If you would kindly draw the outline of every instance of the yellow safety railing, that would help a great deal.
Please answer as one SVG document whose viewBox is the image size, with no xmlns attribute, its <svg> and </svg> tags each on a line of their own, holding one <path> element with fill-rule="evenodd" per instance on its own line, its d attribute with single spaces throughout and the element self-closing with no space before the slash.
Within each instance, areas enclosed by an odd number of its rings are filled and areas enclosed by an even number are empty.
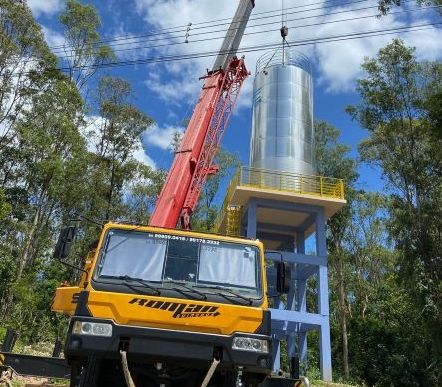
<svg viewBox="0 0 442 387">
<path fill-rule="evenodd" d="M 281 191 L 285 191 L 300 194 L 312 195 L 316 196 L 333 198 L 344 199 L 344 187 L 343 180 L 328 177 L 320 176 L 298 174 L 287 172 L 276 171 L 247 167 L 240 167 L 239 185 Z"/>
<path fill-rule="evenodd" d="M 242 166 L 238 171 L 230 183 L 227 191 L 226 196 L 218 216 L 216 230 L 223 231 L 229 235 L 234 235 L 238 236 L 240 231 L 240 214 L 242 209 L 238 206 L 232 205 L 231 200 L 236 187 L 243 186 L 280 191 L 281 192 L 289 192 L 304 195 L 310 195 L 328 198 L 344 199 L 344 185 L 343 180 L 329 177 L 298 174 L 287 172 L 275 171 L 249 167 Z M 224 219 L 225 221 L 225 230 L 219 230 Z M 234 225 L 234 219 L 238 223 Z"/>
</svg>

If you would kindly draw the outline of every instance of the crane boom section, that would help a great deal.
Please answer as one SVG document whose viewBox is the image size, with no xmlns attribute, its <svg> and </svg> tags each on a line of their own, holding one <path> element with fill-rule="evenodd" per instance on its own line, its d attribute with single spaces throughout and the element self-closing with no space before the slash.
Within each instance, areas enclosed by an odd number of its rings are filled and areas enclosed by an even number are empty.
<svg viewBox="0 0 442 387">
<path fill-rule="evenodd" d="M 216 107 L 207 133 L 205 142 L 198 161 L 196 169 L 191 182 L 181 214 L 181 223 L 183 228 L 190 229 L 190 217 L 197 205 L 201 190 L 208 176 L 218 172 L 218 166 L 214 165 L 214 159 L 220 146 L 223 135 L 226 129 L 240 91 L 243 82 L 248 75 L 243 59 L 232 58 L 224 75 L 219 99 Z"/>
<path fill-rule="evenodd" d="M 255 0 L 240 0 L 239 4 L 222 44 L 221 49 L 214 63 L 212 71 L 216 71 L 220 69 L 226 70 L 229 64 L 231 58 L 235 56 L 239 47 L 243 35 L 250 15 L 255 5 Z"/>
<path fill-rule="evenodd" d="M 182 227 L 186 229 L 191 228 L 189 219 L 196 206 L 202 186 L 208 175 L 216 173 L 217 169 L 212 163 L 220 144 L 221 139 L 226 127 L 242 84 L 248 74 L 243 59 L 239 59 L 235 56 L 251 12 L 255 4 L 254 0 L 240 0 L 235 16 L 224 39 L 221 49 L 217 57 L 212 71 L 207 75 L 196 106 L 183 137 L 180 148 L 176 153 L 173 163 L 149 221 L 149 225 L 168 228 L 175 228 L 180 218 Z"/>
<path fill-rule="evenodd" d="M 178 222 L 191 181 L 199 159 L 213 114 L 220 95 L 224 72 L 219 71 L 210 75 L 206 78 L 198 101 L 183 137 L 180 147 L 176 153 L 173 163 L 158 199 L 154 210 L 149 220 L 149 225 L 168 228 L 175 228 Z"/>
</svg>

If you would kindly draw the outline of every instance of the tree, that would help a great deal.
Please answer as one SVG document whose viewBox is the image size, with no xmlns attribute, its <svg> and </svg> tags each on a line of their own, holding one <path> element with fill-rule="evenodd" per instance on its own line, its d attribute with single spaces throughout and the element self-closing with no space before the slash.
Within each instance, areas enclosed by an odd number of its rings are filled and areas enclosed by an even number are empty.
<svg viewBox="0 0 442 387">
<path fill-rule="evenodd" d="M 400 6 L 406 1 L 396 0 L 379 0 L 379 9 L 381 13 L 385 15 L 389 12 L 391 8 L 396 6 Z M 442 5 L 442 0 L 416 0 L 416 3 L 420 6 L 425 6 L 433 4 L 437 6 L 438 6 Z M 438 12 L 441 12 L 440 8 Z"/>
<path fill-rule="evenodd" d="M 14 124 L 21 114 L 25 105 L 29 103 L 31 96 L 39 91 L 33 81 L 37 77 L 54 70 L 56 65 L 56 58 L 50 52 L 45 42 L 39 25 L 35 22 L 29 9 L 23 1 L 0 0 L 0 126 L 0 151 L 3 151 L 6 146 L 12 144 L 16 138 L 14 128 Z M 13 163 L 9 158 L 0 158 L 0 170 L 5 175 Z M 7 179 L 3 174 L 2 180 Z"/>
<path fill-rule="evenodd" d="M 93 5 L 82 5 L 78 0 L 67 0 L 66 5 L 66 9 L 60 16 L 59 20 L 64 27 L 66 42 L 64 46 L 70 79 L 72 79 L 80 90 L 86 83 L 96 72 L 99 66 L 112 60 L 114 57 L 113 51 L 108 45 L 101 43 L 99 34 L 97 31 L 101 24 L 100 18 L 96 10 Z"/>
<path fill-rule="evenodd" d="M 133 154 L 140 146 L 140 135 L 154 122 L 129 102 L 131 87 L 129 83 L 123 79 L 111 77 L 102 77 L 99 82 L 96 100 L 98 112 L 100 117 L 98 126 L 89 135 L 93 138 L 96 151 L 94 163 L 93 179 L 97 192 L 101 192 L 105 210 L 100 216 L 104 219 L 110 219 L 115 217 L 119 211 L 117 207 L 122 204 L 124 189 L 127 182 L 131 180 L 132 171 L 136 170 L 138 163 L 133 159 Z"/>
<path fill-rule="evenodd" d="M 440 122 L 434 114 L 442 102 L 440 98 L 442 85 L 442 67 L 440 63 L 417 63 L 413 48 L 405 47 L 402 41 L 395 40 L 380 51 L 376 58 L 366 60 L 363 65 L 367 77 L 358 81 L 358 91 L 361 96 L 361 104 L 347 108 L 353 118 L 369 131 L 369 137 L 360 144 L 360 151 L 363 161 L 382 167 L 383 175 L 393 196 L 389 206 L 390 217 L 389 232 L 400 254 L 400 278 L 416 306 L 416 313 L 423 315 L 429 337 L 433 337 L 433 349 L 437 355 L 442 353 L 442 339 L 439 334 L 442 324 L 442 260 L 441 253 L 442 249 L 442 164 Z"/>
<path fill-rule="evenodd" d="M 213 231 L 219 210 L 215 202 L 216 194 L 218 193 L 221 183 L 230 177 L 231 178 L 233 174 L 240 166 L 239 156 L 220 148 L 215 157 L 214 163 L 218 166 L 219 170 L 216 174 L 208 177 L 201 192 L 201 194 L 197 208 L 195 212 L 192 216 L 192 227 L 197 230 L 208 232 L 209 231 Z"/>
</svg>

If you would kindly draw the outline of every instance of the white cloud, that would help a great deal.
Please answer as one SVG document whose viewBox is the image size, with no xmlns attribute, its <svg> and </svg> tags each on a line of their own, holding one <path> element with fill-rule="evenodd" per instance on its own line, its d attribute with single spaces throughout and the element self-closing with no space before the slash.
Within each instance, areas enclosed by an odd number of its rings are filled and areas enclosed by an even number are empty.
<svg viewBox="0 0 442 387">
<path fill-rule="evenodd" d="M 324 86 L 328 92 L 332 92 L 351 91 L 354 86 L 354 80 L 362 74 L 361 65 L 365 57 L 370 57 L 376 55 L 377 51 L 391 40 L 392 36 L 387 35 L 374 38 L 366 38 L 329 43 L 319 44 L 315 47 L 316 63 L 320 74 L 318 80 L 319 84 Z M 345 34 L 361 31 L 367 31 L 393 28 L 402 25 L 392 16 L 387 16 L 382 18 L 372 17 L 376 10 L 370 10 L 349 12 L 345 14 L 345 19 L 358 18 L 365 15 L 367 18 L 331 24 L 326 24 L 318 28 L 318 36 L 325 36 Z M 339 20 L 343 18 L 342 15 L 333 15 L 332 17 L 324 18 L 327 21 Z M 336 10 L 348 10 L 348 8 L 340 8 Z"/>
<path fill-rule="evenodd" d="M 132 156 L 138 161 L 141 163 L 151 167 L 154 171 L 157 168 L 154 160 L 146 154 L 146 149 L 145 151 L 144 147 L 140 147 L 139 149 L 134 152 Z"/>
<path fill-rule="evenodd" d="M 148 77 L 144 83 L 150 90 L 157 94 L 160 99 L 165 102 L 172 105 L 179 105 L 184 104 L 190 100 L 194 101 L 203 83 L 197 81 L 199 80 L 193 76 L 192 72 L 188 72 L 188 77 L 183 77 L 171 78 L 168 76 L 162 78 L 159 72 L 149 72 Z"/>
<path fill-rule="evenodd" d="M 415 32 L 411 34 L 407 34 L 404 39 L 408 45 L 413 46 L 418 48 L 416 52 L 418 59 L 422 60 L 426 60 L 433 61 L 441 58 L 442 29 L 434 27 L 430 27 L 430 28 L 420 31 Z M 418 24 L 424 24 L 429 22 L 429 20 L 420 20 L 415 22 Z"/>
<path fill-rule="evenodd" d="M 86 141 L 87 148 L 89 152 L 97 153 L 98 132 L 103 124 L 104 126 L 104 118 L 100 116 L 96 115 L 85 116 L 85 125 L 80 128 L 80 132 L 83 136 Z"/>
<path fill-rule="evenodd" d="M 58 12 L 63 8 L 64 2 L 63 0 L 26 0 L 31 10 L 35 17 L 38 17 L 43 14 L 52 15 Z"/>
<path fill-rule="evenodd" d="M 181 127 L 171 126 L 159 127 L 158 125 L 154 125 L 145 131 L 142 136 L 142 140 L 144 144 L 152 145 L 161 149 L 166 150 L 170 149 L 171 144 L 173 137 L 175 133 L 183 133 L 184 129 Z"/>
<path fill-rule="evenodd" d="M 420 59 L 434 59 L 441 56 L 440 44 L 442 37 L 440 29 L 433 28 L 425 31 L 373 37 L 298 47 L 301 52 L 308 55 L 316 66 L 317 71 L 314 75 L 320 85 L 330 92 L 336 93 L 353 90 L 356 77 L 361 75 L 361 64 L 365 56 L 374 56 L 379 49 L 399 35 L 407 44 L 418 46 L 417 55 Z M 407 14 L 402 13 L 403 8 L 397 8 L 389 15 L 381 18 L 373 17 L 378 13 L 375 0 L 365 3 L 329 8 L 330 3 L 325 0 L 312 6 L 310 1 L 302 0 L 288 4 L 287 24 L 289 28 L 288 41 L 295 45 L 299 40 L 371 30 L 383 30 L 391 28 L 424 23 L 426 19 L 418 15 L 429 15 L 420 11 L 413 11 Z M 133 0 L 139 13 L 149 25 L 159 28 L 169 28 L 173 26 L 185 26 L 189 21 L 193 23 L 188 44 L 169 45 L 158 50 L 161 55 L 175 55 L 218 50 L 223 39 L 214 39 L 223 35 L 229 19 L 233 16 L 237 5 L 237 1 L 217 2 L 202 0 Z M 150 74 L 145 82 L 146 86 L 163 100 L 172 105 L 187 102 L 187 97 L 196 98 L 199 90 L 198 77 L 205 73 L 206 68 L 211 68 L 215 57 L 210 57 L 156 65 L 154 72 Z M 280 4 L 272 0 L 259 0 L 256 4 L 239 49 L 253 46 L 279 43 L 280 13 Z M 244 85 L 237 108 L 249 106 L 253 79 L 249 78 Z M 265 52 L 255 52 L 245 53 L 247 67 L 254 73 L 257 59 Z M 217 23 L 222 24 L 204 31 L 198 23 L 221 19 L 228 19 Z M 168 38 L 176 43 L 182 43 L 184 39 L 184 31 Z M 353 18 L 358 19 L 313 26 L 309 24 L 334 21 Z M 277 22 L 269 25 L 259 25 L 270 22 Z M 361 9 L 368 6 L 374 7 L 367 10 Z M 201 42 L 195 42 L 200 39 L 209 39 Z M 213 30 L 221 30 L 218 34 Z M 263 14 L 269 11 L 277 12 Z M 346 13 L 334 14 L 341 11 Z"/>
<path fill-rule="evenodd" d="M 59 33 L 58 32 L 51 29 L 42 25 L 42 30 L 46 40 L 47 44 L 51 47 L 57 47 L 62 46 L 65 42 L 64 36 Z M 63 56 L 64 54 L 62 50 L 58 49 L 57 49 L 53 51 L 60 55 L 58 56 Z"/>
</svg>

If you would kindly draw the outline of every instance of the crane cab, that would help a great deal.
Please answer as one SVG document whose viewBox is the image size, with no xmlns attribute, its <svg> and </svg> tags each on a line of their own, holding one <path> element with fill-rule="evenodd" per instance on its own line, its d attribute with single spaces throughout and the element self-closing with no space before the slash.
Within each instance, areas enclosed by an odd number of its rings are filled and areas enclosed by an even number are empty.
<svg viewBox="0 0 442 387">
<path fill-rule="evenodd" d="M 270 314 L 268 308 L 263 245 L 258 241 L 186 231 L 112 223 L 104 225 L 97 247 L 87 257 L 84 273 L 78 286 L 58 288 L 51 309 L 71 316 L 65 350 L 65 354 L 73 369 L 87 369 L 88 361 L 100 359 L 100 365 L 111 363 L 115 369 L 119 367 L 119 351 L 124 348 L 133 371 L 142 380 L 160 380 L 164 371 L 170 378 L 172 385 L 180 385 L 179 369 L 185 368 L 197 386 L 215 357 L 221 360 L 214 380 L 220 380 L 240 368 L 251 385 L 256 384 L 270 372 Z M 155 367 L 161 362 L 161 371 Z"/>
</svg>

